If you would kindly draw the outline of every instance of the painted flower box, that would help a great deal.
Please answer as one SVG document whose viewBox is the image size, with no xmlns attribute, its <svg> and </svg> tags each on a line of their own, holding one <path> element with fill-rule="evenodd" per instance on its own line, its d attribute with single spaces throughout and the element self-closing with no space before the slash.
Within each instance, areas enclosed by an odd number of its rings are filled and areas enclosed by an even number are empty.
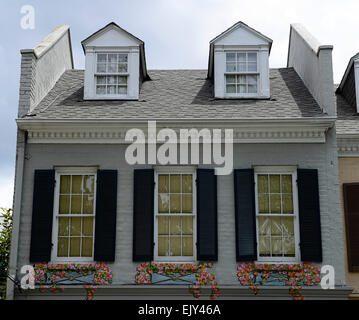
<svg viewBox="0 0 359 320">
<path fill-rule="evenodd" d="M 55 272 L 48 271 L 44 276 L 43 280 L 41 282 L 37 282 L 36 284 L 49 285 L 55 283 L 58 285 L 77 285 L 92 284 L 96 284 L 96 282 L 94 278 L 94 273 L 87 274 L 83 274 L 79 272 L 73 271 L 64 271 L 59 274 Z"/>
<path fill-rule="evenodd" d="M 196 274 L 194 273 L 189 273 L 182 275 L 184 274 L 176 273 L 171 274 L 165 273 L 153 273 L 151 276 L 151 282 L 152 284 L 161 285 L 183 285 L 194 284 L 196 281 Z"/>
</svg>

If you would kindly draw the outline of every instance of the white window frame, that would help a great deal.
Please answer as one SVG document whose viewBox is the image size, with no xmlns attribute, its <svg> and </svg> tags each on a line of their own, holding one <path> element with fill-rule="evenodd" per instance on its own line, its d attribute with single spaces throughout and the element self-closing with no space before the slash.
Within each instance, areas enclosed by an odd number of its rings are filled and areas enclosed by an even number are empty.
<svg viewBox="0 0 359 320">
<path fill-rule="evenodd" d="M 300 239 L 299 216 L 298 199 L 297 176 L 297 166 L 254 166 L 255 182 L 255 197 L 256 219 L 256 230 L 257 252 L 257 259 L 256 263 L 300 263 Z M 295 251 L 295 257 L 260 257 L 258 217 L 264 215 L 259 215 L 258 210 L 258 175 L 262 174 L 267 174 L 271 175 L 278 174 L 283 175 L 288 174 L 292 175 L 292 182 L 293 204 L 294 229 Z M 270 214 L 267 216 L 284 216 L 281 214 Z"/>
<path fill-rule="evenodd" d="M 225 61 L 224 84 L 224 92 L 225 96 L 230 97 L 247 98 L 251 98 L 258 97 L 260 94 L 260 90 L 261 86 L 260 84 L 261 78 L 261 74 L 260 70 L 261 70 L 259 57 L 260 53 L 259 50 L 227 50 L 229 51 L 225 51 Z M 256 75 L 257 77 L 257 92 L 255 93 L 228 93 L 227 90 L 227 75 L 235 75 L 233 76 L 242 75 Z M 238 71 L 238 70 L 233 72 L 227 71 L 227 55 L 228 53 L 232 53 L 236 54 L 236 65 L 237 63 L 237 55 L 238 53 L 242 53 L 246 54 L 246 65 L 248 65 L 248 59 L 247 61 L 248 53 L 256 53 L 257 62 L 256 60 L 257 67 L 257 71 Z M 246 87 L 248 90 L 248 82 L 246 82 Z M 237 81 L 236 83 L 236 91 L 237 89 Z"/>
<path fill-rule="evenodd" d="M 51 263 L 89 263 L 94 262 L 94 254 L 95 232 L 96 205 L 97 169 L 99 168 L 93 167 L 56 167 L 55 170 L 55 180 L 54 203 L 53 219 L 52 234 L 52 240 Z M 93 230 L 93 238 L 92 257 L 57 257 L 58 237 L 58 217 L 64 216 L 59 214 L 58 213 L 59 207 L 60 181 L 61 175 L 95 175 L 94 188 L 94 215 L 88 215 L 94 217 Z M 81 215 L 82 218 L 85 215 Z"/>
<path fill-rule="evenodd" d="M 103 100 L 112 99 L 121 99 L 126 98 L 129 94 L 129 90 L 130 74 L 129 70 L 130 66 L 130 59 L 131 55 L 129 51 L 95 51 L 94 68 L 94 79 L 93 84 L 94 88 L 93 88 L 96 99 L 105 99 Z M 97 63 L 98 55 L 101 54 L 123 54 L 127 55 L 127 70 L 126 72 L 106 73 L 97 72 Z M 126 78 L 126 94 L 97 94 L 97 77 L 99 76 L 125 76 Z M 106 88 L 107 90 L 107 86 L 106 84 Z"/>
<path fill-rule="evenodd" d="M 164 167 L 155 167 L 155 180 L 154 219 L 154 261 L 162 263 L 193 263 L 197 261 L 197 216 L 196 193 L 196 167 L 191 167 L 166 166 Z M 192 174 L 193 208 L 193 256 L 158 256 L 158 225 L 157 220 L 158 216 L 163 216 L 163 214 L 158 214 L 158 175 L 162 174 L 168 174 L 172 175 L 179 174 Z M 188 214 L 184 214 L 171 214 L 168 216 L 191 216 Z"/>
</svg>

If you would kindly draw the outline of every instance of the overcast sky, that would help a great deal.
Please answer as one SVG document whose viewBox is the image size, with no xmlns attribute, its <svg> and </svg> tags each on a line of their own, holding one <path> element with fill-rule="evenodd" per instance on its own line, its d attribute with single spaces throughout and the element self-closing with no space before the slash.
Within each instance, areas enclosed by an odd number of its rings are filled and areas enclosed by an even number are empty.
<svg viewBox="0 0 359 320">
<path fill-rule="evenodd" d="M 42 0 L 1 0 L 0 9 L 0 28 L 1 32 L 0 51 L 0 145 L 0 207 L 11 207 L 12 200 L 15 159 L 16 129 L 15 120 L 17 112 L 20 68 L 20 49 L 32 48 L 57 26 L 63 24 L 70 24 L 75 67 L 82 69 L 84 65 L 84 57 L 80 42 L 95 31 L 112 21 L 116 23 L 145 42 L 148 69 L 181 69 L 188 68 L 203 69 L 207 68 L 208 59 L 209 41 L 217 35 L 238 21 L 242 21 L 272 39 L 273 43 L 270 59 L 270 67 L 286 67 L 290 23 L 302 23 L 323 44 L 334 45 L 333 62 L 335 82 L 339 82 L 350 58 L 359 51 L 358 22 L 359 0 L 318 0 L 314 1 L 300 0 L 260 0 L 254 1 L 232 0 L 65 0 L 58 1 Z M 35 10 L 35 29 L 23 30 L 20 25 L 22 15 L 20 11 L 23 5 L 32 5 Z"/>
</svg>

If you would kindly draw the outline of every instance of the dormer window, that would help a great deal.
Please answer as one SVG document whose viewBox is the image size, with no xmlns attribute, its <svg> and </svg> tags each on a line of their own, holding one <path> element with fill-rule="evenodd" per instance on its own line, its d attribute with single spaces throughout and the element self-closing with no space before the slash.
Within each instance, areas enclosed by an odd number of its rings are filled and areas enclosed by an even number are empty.
<svg viewBox="0 0 359 320">
<path fill-rule="evenodd" d="M 238 22 L 215 38 L 210 43 L 210 50 L 208 76 L 214 83 L 214 97 L 218 99 L 266 99 L 270 97 L 269 66 L 269 55 L 272 43 L 272 40 L 242 22 Z"/>
<path fill-rule="evenodd" d="M 96 75 L 95 73 L 96 81 L 96 95 L 127 95 L 128 69 L 128 54 L 106 53 L 98 53 L 97 56 Z"/>
<path fill-rule="evenodd" d="M 257 52 L 226 52 L 226 71 L 225 75 L 226 87 L 226 93 L 229 94 L 243 95 L 248 94 L 257 94 L 258 90 L 258 71 Z"/>
<path fill-rule="evenodd" d="M 108 99 L 115 100 L 138 100 L 142 82 L 150 79 L 147 73 L 143 41 L 123 29 L 116 24 L 112 22 L 82 41 L 82 45 L 85 53 L 85 70 L 84 93 L 84 100 L 104 100 Z"/>
</svg>

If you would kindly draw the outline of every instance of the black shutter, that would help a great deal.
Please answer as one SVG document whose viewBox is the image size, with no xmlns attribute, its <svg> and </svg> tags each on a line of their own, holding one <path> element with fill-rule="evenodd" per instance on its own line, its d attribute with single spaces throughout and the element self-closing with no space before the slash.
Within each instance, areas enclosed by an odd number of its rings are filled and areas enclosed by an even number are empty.
<svg viewBox="0 0 359 320">
<path fill-rule="evenodd" d="M 55 178 L 55 170 L 35 170 L 34 179 L 33 203 L 31 235 L 30 256 L 30 262 L 47 262 L 51 260 L 52 236 L 53 210 Z"/>
<path fill-rule="evenodd" d="M 301 260 L 307 262 L 322 262 L 322 248 L 320 214 L 319 197 L 318 174 L 317 169 L 298 169 L 297 172 L 298 196 L 299 216 L 300 234 L 300 238 Z"/>
<path fill-rule="evenodd" d="M 133 262 L 149 261 L 153 260 L 154 230 L 154 169 L 134 169 L 134 182 L 133 227 Z"/>
<path fill-rule="evenodd" d="M 97 170 L 96 208 L 95 231 L 94 261 L 113 262 L 115 259 L 116 233 L 117 200 L 117 179 L 118 175 L 117 170 Z"/>
<path fill-rule="evenodd" d="M 346 241 L 347 252 L 348 262 L 348 266 L 349 272 L 358 272 L 359 270 L 359 210 L 359 183 L 351 183 L 349 184 L 343 184 L 343 195 L 344 203 L 345 219 Z"/>
<path fill-rule="evenodd" d="M 217 178 L 213 169 L 198 169 L 197 172 L 197 259 L 200 261 L 218 261 L 217 226 Z"/>
<path fill-rule="evenodd" d="M 234 183 L 235 205 L 235 219 L 236 241 L 236 260 L 239 262 L 253 261 L 257 259 L 256 223 L 255 198 L 254 169 L 236 169 L 234 172 Z"/>
</svg>

